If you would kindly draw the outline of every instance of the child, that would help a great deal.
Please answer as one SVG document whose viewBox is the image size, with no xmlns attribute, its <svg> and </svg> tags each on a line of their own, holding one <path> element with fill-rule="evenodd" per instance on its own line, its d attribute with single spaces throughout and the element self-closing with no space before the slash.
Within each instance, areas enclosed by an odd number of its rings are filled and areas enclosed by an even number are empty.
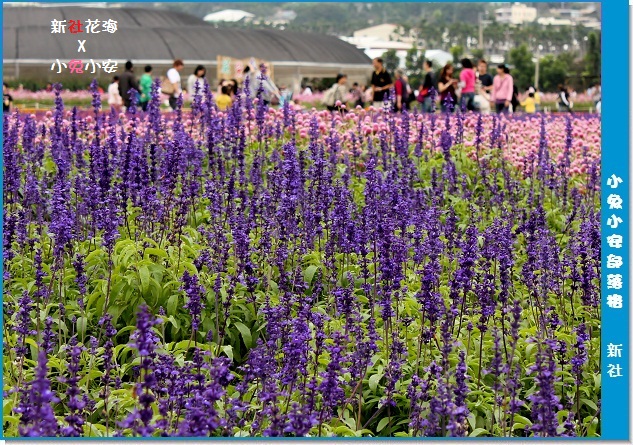
<svg viewBox="0 0 633 445">
<path fill-rule="evenodd" d="M 536 111 L 535 100 L 534 98 L 535 94 L 534 92 L 530 92 L 528 96 L 524 101 L 519 104 L 524 107 L 526 113 L 530 114 L 534 114 Z"/>
<path fill-rule="evenodd" d="M 232 105 L 232 100 L 229 94 L 229 89 L 228 85 L 222 85 L 221 88 L 221 94 L 216 97 L 216 104 L 219 110 L 223 111 Z"/>
<path fill-rule="evenodd" d="M 122 107 L 123 101 L 119 91 L 119 79 L 118 75 L 113 77 L 113 82 L 109 85 L 108 90 L 108 104 L 110 107 L 114 107 L 117 111 Z"/>
</svg>

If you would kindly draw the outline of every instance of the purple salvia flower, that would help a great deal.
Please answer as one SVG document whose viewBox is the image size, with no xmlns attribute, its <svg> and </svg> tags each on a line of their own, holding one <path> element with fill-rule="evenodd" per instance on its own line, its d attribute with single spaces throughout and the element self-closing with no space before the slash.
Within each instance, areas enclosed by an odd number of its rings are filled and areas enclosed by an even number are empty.
<svg viewBox="0 0 633 445">
<path fill-rule="evenodd" d="M 52 328 L 53 322 L 53 318 L 49 315 L 45 320 L 45 326 L 44 331 L 42 335 L 42 349 L 49 355 L 53 353 L 55 345 L 56 336 Z"/>
<path fill-rule="evenodd" d="M 20 416 L 19 432 L 21 436 L 32 437 L 56 437 L 59 433 L 59 425 L 54 413 L 53 405 L 59 401 L 51 389 L 51 384 L 48 377 L 47 355 L 43 348 L 39 351 L 34 380 L 27 384 L 25 388 L 21 390 L 21 396 L 19 404 L 15 410 Z"/>
<path fill-rule="evenodd" d="M 190 275 L 187 270 L 183 275 L 183 285 L 182 289 L 185 293 L 188 299 L 184 306 L 185 309 L 188 310 L 191 315 L 192 321 L 192 328 L 195 334 L 198 330 L 202 311 L 204 308 L 203 298 L 206 293 L 205 288 L 199 284 L 197 275 Z"/>
<path fill-rule="evenodd" d="M 141 372 L 141 382 L 136 385 L 136 392 L 138 395 L 139 406 L 119 425 L 124 428 L 131 428 L 133 432 L 141 436 L 146 437 L 151 436 L 156 429 L 151 423 L 154 416 L 152 406 L 155 401 L 156 383 L 156 377 L 154 373 L 154 360 L 156 356 L 155 350 L 159 341 L 157 336 L 153 331 L 153 326 L 159 323 L 152 315 L 146 305 L 142 305 L 137 314 L 136 330 L 131 337 L 132 342 L 131 345 L 137 350 L 141 360 L 141 364 L 139 369 Z"/>
<path fill-rule="evenodd" d="M 536 392 L 527 398 L 531 401 L 532 423 L 530 429 L 536 436 L 543 437 L 553 437 L 557 436 L 557 411 L 563 408 L 559 398 L 556 394 L 555 384 L 557 379 L 555 374 L 557 369 L 555 359 L 554 361 L 553 352 L 556 346 L 553 340 L 539 341 L 535 364 L 529 369 L 529 373 L 533 373 L 536 388 Z"/>
<path fill-rule="evenodd" d="M 68 387 L 66 394 L 68 398 L 66 403 L 68 411 L 68 414 L 65 419 L 68 425 L 61 428 L 61 435 L 67 437 L 78 437 L 82 435 L 83 431 L 83 425 L 85 422 L 83 416 L 83 411 L 86 405 L 84 401 L 80 396 L 82 392 L 78 386 L 80 379 L 79 373 L 80 371 L 80 359 L 83 348 L 78 345 L 76 335 L 70 339 L 68 347 L 69 360 L 68 369 L 69 377 L 64 380 Z"/>
</svg>

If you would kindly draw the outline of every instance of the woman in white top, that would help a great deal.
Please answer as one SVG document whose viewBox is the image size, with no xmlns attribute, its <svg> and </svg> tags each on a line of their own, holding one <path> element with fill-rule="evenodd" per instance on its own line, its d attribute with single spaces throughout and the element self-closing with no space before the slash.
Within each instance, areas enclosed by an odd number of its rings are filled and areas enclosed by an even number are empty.
<svg viewBox="0 0 633 445">
<path fill-rule="evenodd" d="M 184 67 L 184 62 L 180 59 L 175 60 L 172 68 L 167 71 L 167 79 L 173 86 L 173 93 L 169 95 L 169 104 L 172 110 L 176 110 L 177 100 L 182 92 L 180 73 Z"/>
<path fill-rule="evenodd" d="M 122 107 L 123 101 L 119 91 L 119 77 L 114 75 L 113 81 L 108 87 L 108 104 L 110 107 L 114 107 L 117 111 Z"/>
<path fill-rule="evenodd" d="M 201 95 L 203 94 L 204 82 L 204 78 L 206 74 L 206 68 L 201 65 L 198 65 L 195 70 L 193 74 L 188 77 L 187 86 L 187 92 L 192 99 L 196 93 L 196 83 L 198 86 L 198 94 Z"/>
</svg>

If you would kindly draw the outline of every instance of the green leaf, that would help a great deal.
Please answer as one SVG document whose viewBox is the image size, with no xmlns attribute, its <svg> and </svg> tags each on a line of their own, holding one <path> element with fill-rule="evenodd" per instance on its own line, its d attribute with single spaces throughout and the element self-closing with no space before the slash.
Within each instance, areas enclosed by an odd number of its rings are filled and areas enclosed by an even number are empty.
<svg viewBox="0 0 633 445">
<path fill-rule="evenodd" d="M 164 258 L 168 257 L 168 255 L 166 251 L 162 249 L 156 248 L 146 248 L 144 252 L 144 259 L 149 259 L 148 257 L 151 255 L 155 256 L 159 258 Z"/>
<path fill-rule="evenodd" d="M 304 272 L 304 278 L 307 284 L 311 285 L 313 278 L 315 274 L 318 269 L 318 267 L 314 265 L 310 265 Z"/>
<path fill-rule="evenodd" d="M 594 387 L 596 391 L 599 391 L 601 387 L 601 374 L 595 374 L 593 375 L 594 381 Z"/>
<path fill-rule="evenodd" d="M 144 296 L 147 292 L 149 287 L 149 283 L 150 275 L 147 265 L 143 265 L 138 268 L 141 287 L 141 291 Z"/>
<path fill-rule="evenodd" d="M 388 424 L 390 419 L 388 418 L 390 417 L 386 417 L 382 419 L 381 419 L 377 426 L 376 431 L 379 432 L 385 428 Z"/>
<path fill-rule="evenodd" d="M 180 328 L 180 322 L 173 316 L 169 316 L 168 321 L 172 322 L 171 323 L 174 327 L 175 330 L 176 328 L 176 333 Z"/>
<path fill-rule="evenodd" d="M 253 347 L 252 342 L 252 336 L 250 331 L 243 323 L 239 322 L 234 322 L 234 324 L 240 332 L 245 344 L 247 348 L 251 348 Z"/>
<path fill-rule="evenodd" d="M 532 424 L 532 422 L 527 418 L 519 415 L 515 415 L 514 418 L 515 422 L 524 425 L 531 426 Z"/>
<path fill-rule="evenodd" d="M 598 409 L 597 405 L 592 401 L 585 398 L 580 399 L 580 401 L 595 411 L 599 410 Z"/>
<path fill-rule="evenodd" d="M 222 350 L 227 356 L 230 360 L 233 360 L 233 351 L 232 346 L 228 345 L 222 347 Z"/>
<path fill-rule="evenodd" d="M 373 392 L 376 392 L 377 386 L 379 382 L 383 375 L 381 374 L 374 374 L 369 377 L 368 381 L 369 387 Z"/>
<path fill-rule="evenodd" d="M 338 436 L 345 437 L 353 437 L 355 436 L 355 432 L 348 427 L 346 426 L 340 426 L 334 429 L 334 433 Z"/>
<path fill-rule="evenodd" d="M 3 400 L 3 416 L 5 416 L 10 415 L 13 409 L 14 399 L 15 398 L 9 397 L 4 399 Z"/>
<path fill-rule="evenodd" d="M 155 305 L 159 303 L 162 292 L 162 287 L 159 282 L 155 279 L 154 278 L 150 278 L 150 287 L 151 291 L 150 293 L 154 300 Z"/>
<path fill-rule="evenodd" d="M 81 337 L 85 337 L 87 325 L 87 321 L 86 317 L 81 317 L 77 319 L 77 327 L 78 333 Z"/>
<path fill-rule="evenodd" d="M 482 428 L 475 428 L 477 429 L 473 430 L 471 434 L 469 434 L 469 437 L 478 437 L 483 434 L 489 434 L 489 433 L 486 429 Z"/>
<path fill-rule="evenodd" d="M 167 314 L 171 316 L 176 314 L 179 296 L 177 295 L 172 295 L 168 300 L 166 307 L 167 313 Z"/>
</svg>

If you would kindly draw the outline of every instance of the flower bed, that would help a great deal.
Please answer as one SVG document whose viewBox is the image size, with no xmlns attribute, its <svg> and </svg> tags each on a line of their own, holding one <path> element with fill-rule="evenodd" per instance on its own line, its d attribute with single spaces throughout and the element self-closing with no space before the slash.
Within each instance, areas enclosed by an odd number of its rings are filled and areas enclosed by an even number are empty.
<svg viewBox="0 0 633 445">
<path fill-rule="evenodd" d="M 11 115 L 4 121 L 4 423 L 6 436 L 508 436 L 599 436 L 600 385 L 599 354 L 600 333 L 600 120 L 593 116 L 397 115 L 373 108 L 344 115 L 290 108 L 270 110 L 261 101 L 243 98 L 226 113 L 206 101 L 194 102 L 190 113 L 161 114 L 157 97 L 147 113 L 101 114 L 99 93 L 94 94 L 95 112 L 66 111 L 59 96 L 54 112 L 32 116 Z"/>
</svg>

